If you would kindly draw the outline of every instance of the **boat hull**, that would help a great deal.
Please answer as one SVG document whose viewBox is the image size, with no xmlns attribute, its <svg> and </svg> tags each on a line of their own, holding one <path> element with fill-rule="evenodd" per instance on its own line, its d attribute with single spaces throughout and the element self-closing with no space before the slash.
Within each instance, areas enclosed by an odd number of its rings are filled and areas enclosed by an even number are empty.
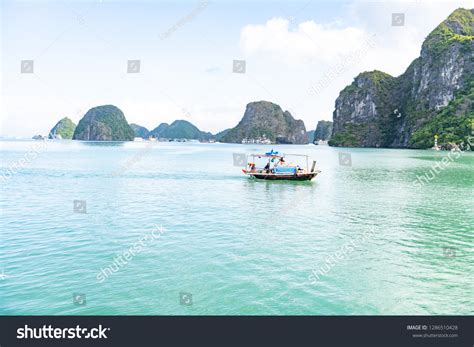
<svg viewBox="0 0 474 347">
<path fill-rule="evenodd" d="M 249 176 L 257 179 L 264 180 L 276 180 L 297 181 L 309 181 L 313 179 L 319 173 L 315 172 L 314 172 L 312 173 L 288 174 L 275 174 L 253 173 L 247 173 Z"/>
</svg>

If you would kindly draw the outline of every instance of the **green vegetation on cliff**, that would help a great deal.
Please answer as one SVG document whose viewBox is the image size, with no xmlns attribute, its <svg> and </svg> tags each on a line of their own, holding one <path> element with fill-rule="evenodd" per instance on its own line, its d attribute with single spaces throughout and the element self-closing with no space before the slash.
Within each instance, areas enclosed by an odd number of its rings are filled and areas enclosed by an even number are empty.
<svg viewBox="0 0 474 347">
<path fill-rule="evenodd" d="M 472 23 L 472 10 L 457 9 L 444 21 L 433 30 L 428 36 L 423 44 L 424 48 L 435 54 L 439 54 L 448 48 L 454 42 L 460 42 L 468 49 L 474 39 L 474 27 Z"/>
<path fill-rule="evenodd" d="M 363 137 L 367 132 L 368 126 L 363 124 L 359 125 L 353 124 L 349 124 L 345 131 L 339 132 L 332 136 L 328 143 L 330 146 L 347 147 L 358 147 L 363 139 Z"/>
<path fill-rule="evenodd" d="M 438 135 L 438 143 L 442 145 L 457 144 L 467 145 L 468 141 L 468 137 L 472 136 L 474 117 L 474 78 L 470 83 L 470 87 L 468 91 L 463 91 L 457 94 L 455 98 L 432 119 L 418 130 L 413 133 L 411 140 L 411 147 L 416 148 L 428 148 L 433 146 L 434 140 L 434 135 Z"/>
</svg>

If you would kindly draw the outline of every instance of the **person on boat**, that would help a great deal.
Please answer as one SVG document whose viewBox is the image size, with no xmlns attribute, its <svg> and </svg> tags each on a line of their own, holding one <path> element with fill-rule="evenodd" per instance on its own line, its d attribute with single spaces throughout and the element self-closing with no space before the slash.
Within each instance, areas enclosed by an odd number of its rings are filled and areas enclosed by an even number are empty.
<svg viewBox="0 0 474 347">
<path fill-rule="evenodd" d="M 250 172 L 256 172 L 257 170 L 256 171 L 256 167 L 255 163 L 251 163 L 249 164 L 250 166 Z"/>
<path fill-rule="evenodd" d="M 275 167 L 280 166 L 285 166 L 286 162 L 285 162 L 284 158 L 280 158 L 280 159 L 275 165 Z"/>
<path fill-rule="evenodd" d="M 268 161 L 264 168 L 264 171 L 267 173 L 269 173 L 270 169 L 270 161 Z"/>
</svg>

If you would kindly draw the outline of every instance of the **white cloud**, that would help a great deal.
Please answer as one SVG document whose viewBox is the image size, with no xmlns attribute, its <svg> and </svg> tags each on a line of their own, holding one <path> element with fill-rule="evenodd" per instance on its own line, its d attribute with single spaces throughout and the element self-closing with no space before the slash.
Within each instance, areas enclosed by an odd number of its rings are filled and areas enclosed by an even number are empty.
<svg viewBox="0 0 474 347">
<path fill-rule="evenodd" d="M 319 61 L 325 63 L 330 63 L 342 55 L 346 55 L 360 48 L 367 39 L 367 33 L 358 28 L 352 27 L 340 27 L 337 23 L 325 24 L 319 24 L 313 21 L 307 21 L 300 23 L 293 31 L 290 27 L 290 21 L 283 18 L 272 18 L 262 25 L 247 25 L 241 30 L 240 45 L 244 53 L 248 56 L 261 52 L 265 52 L 273 54 L 277 57 L 283 59 L 286 63 L 299 64 L 311 61 Z"/>
</svg>

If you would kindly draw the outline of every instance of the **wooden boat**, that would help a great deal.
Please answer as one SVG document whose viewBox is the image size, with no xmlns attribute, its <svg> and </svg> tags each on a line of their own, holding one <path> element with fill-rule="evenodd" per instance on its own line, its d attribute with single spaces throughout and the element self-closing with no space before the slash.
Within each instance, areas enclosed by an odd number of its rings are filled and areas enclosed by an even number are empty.
<svg viewBox="0 0 474 347">
<path fill-rule="evenodd" d="M 303 181 L 307 181 L 311 180 L 318 175 L 321 171 L 316 169 L 316 161 L 313 161 L 311 169 L 309 169 L 309 158 L 307 155 L 293 154 L 283 154 L 271 150 L 270 152 L 262 154 L 252 154 L 248 157 L 252 159 L 247 162 L 246 169 L 242 169 L 242 172 L 252 178 L 266 180 L 280 180 Z M 293 157 L 297 157 L 306 159 L 306 169 L 301 168 L 299 165 L 289 164 L 286 163 L 285 158 L 291 158 Z M 262 168 L 257 168 L 256 163 L 256 159 L 263 159 L 268 163 Z"/>
</svg>

